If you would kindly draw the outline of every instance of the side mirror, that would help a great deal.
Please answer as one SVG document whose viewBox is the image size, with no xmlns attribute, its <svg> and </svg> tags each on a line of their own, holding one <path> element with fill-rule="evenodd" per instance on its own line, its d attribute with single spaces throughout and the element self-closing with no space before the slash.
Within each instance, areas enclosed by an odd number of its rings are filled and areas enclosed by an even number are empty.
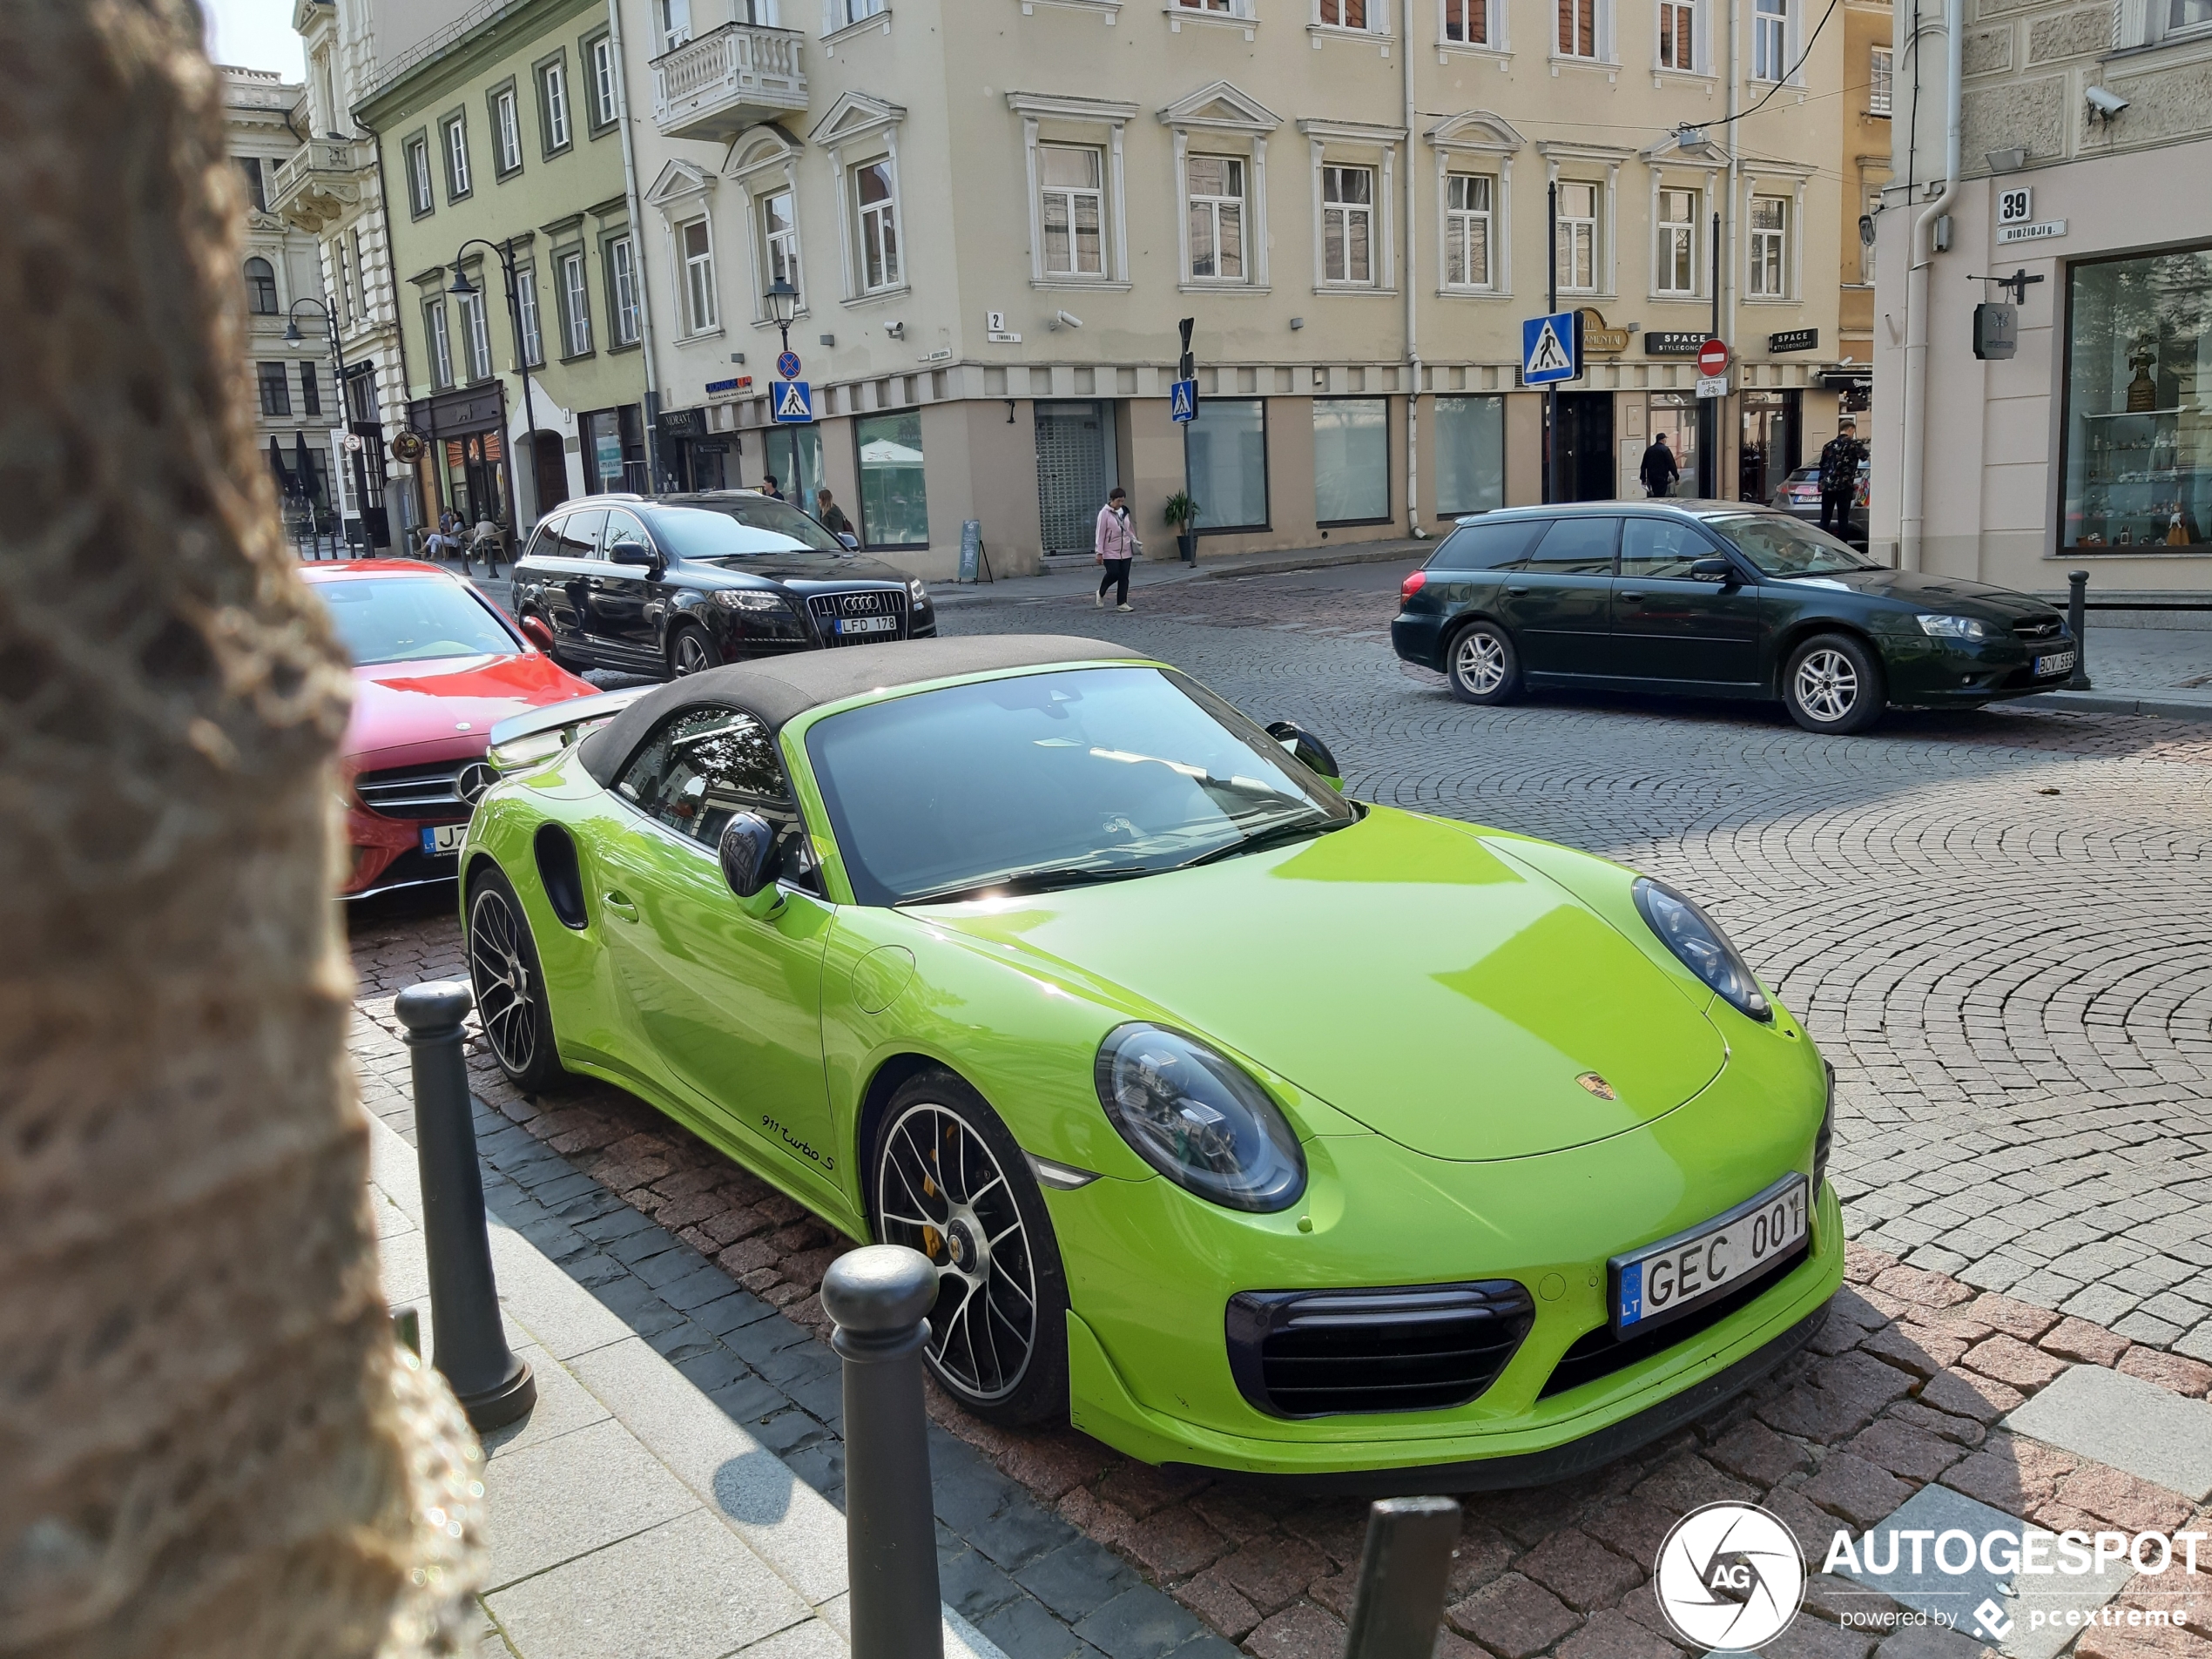
<svg viewBox="0 0 2212 1659">
<path fill-rule="evenodd" d="M 748 914 L 765 915 L 774 909 L 780 898 L 774 885 L 777 861 L 775 832 L 766 820 L 753 813 L 735 814 L 722 830 L 717 853 L 727 884 Z"/>
<path fill-rule="evenodd" d="M 1277 741 L 1301 764 L 1317 774 L 1340 793 L 1343 787 L 1340 770 L 1331 751 L 1322 740 L 1291 721 L 1277 721 L 1265 728 L 1268 736 Z"/>
<path fill-rule="evenodd" d="M 664 568 L 664 561 L 657 551 L 644 543 L 632 540 L 615 543 L 608 551 L 610 563 L 623 566 L 643 567 L 653 572 Z"/>
<path fill-rule="evenodd" d="M 522 631 L 533 645 L 542 651 L 550 655 L 556 648 L 555 637 L 549 625 L 540 617 L 535 615 L 523 617 L 519 624 Z"/>
<path fill-rule="evenodd" d="M 1724 557 L 1709 556 L 1696 560 L 1689 567 L 1689 575 L 1692 579 L 1717 582 L 1724 585 L 1732 585 L 1738 580 L 1732 563 Z"/>
<path fill-rule="evenodd" d="M 840 541 L 847 550 L 858 550 L 860 545 L 857 536 L 849 532 L 837 533 Z"/>
</svg>

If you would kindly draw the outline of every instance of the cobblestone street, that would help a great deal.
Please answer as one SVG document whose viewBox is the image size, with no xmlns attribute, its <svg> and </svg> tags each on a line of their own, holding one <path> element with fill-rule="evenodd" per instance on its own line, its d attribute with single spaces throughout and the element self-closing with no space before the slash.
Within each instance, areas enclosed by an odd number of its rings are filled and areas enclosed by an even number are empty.
<svg viewBox="0 0 2212 1659">
<path fill-rule="evenodd" d="M 1838 1526 L 1868 1527 L 1910 1502 L 1978 1503 L 2048 1526 L 2204 1527 L 2212 1487 L 2075 1428 L 2077 1380 L 2106 1378 L 2134 1412 L 2212 1441 L 2212 934 L 2201 873 L 2212 816 L 2212 728 L 2140 718 L 2020 712 L 1892 716 L 1867 738 L 1815 739 L 1773 711 L 1590 697 L 1472 710 L 1389 654 L 1394 566 L 1180 583 L 1125 616 L 1063 600 L 948 605 L 945 631 L 1059 631 L 1118 639 L 1183 664 L 1258 719 L 1296 718 L 1332 745 L 1354 795 L 1544 835 L 1649 868 L 1705 900 L 1838 1067 L 1841 1106 L 1833 1172 L 1854 1238 L 1851 1280 L 1812 1350 L 1748 1398 L 1592 1476 L 1541 1491 L 1471 1500 L 1440 1655 L 1517 1659 L 1679 1659 L 1646 1583 L 1659 1536 L 1687 1507 L 1722 1496 L 1766 1502 L 1812 1548 Z M 1068 1430 L 1015 1435 L 986 1428 L 934 1399 L 933 1447 L 945 1599 L 1016 1659 L 1336 1656 L 1358 1553 L 1361 1505 L 1348 1499 L 1285 1503 L 1145 1469 Z M 526 1103 L 477 1055 L 489 1193 L 504 1215 L 826 1495 L 842 1496 L 836 1375 L 813 1291 L 840 1244 L 788 1202 L 636 1101 L 598 1084 Z M 350 919 L 362 999 L 355 1046 L 376 1109 L 407 1128 L 388 998 L 407 982 L 460 971 L 450 900 L 441 894 L 357 908 Z M 1778 1659 L 1870 1659 L 1878 1636 L 1838 1622 L 1880 1596 L 1821 1577 Z M 2081 1636 L 2088 1659 L 2212 1659 L 2199 1634 L 2117 1630 Z M 1927 1627 L 1888 1637 L 1882 1659 L 1967 1659 L 1976 1643 Z M 2164 1605 L 2175 1586 L 2143 1578 L 2101 1591 L 2123 1607 Z"/>
</svg>

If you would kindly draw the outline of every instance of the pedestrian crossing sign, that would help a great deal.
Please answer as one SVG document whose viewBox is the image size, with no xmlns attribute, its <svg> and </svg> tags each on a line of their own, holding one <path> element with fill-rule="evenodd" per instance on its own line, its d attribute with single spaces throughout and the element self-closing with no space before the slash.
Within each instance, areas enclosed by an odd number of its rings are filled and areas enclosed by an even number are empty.
<svg viewBox="0 0 2212 1659">
<path fill-rule="evenodd" d="M 1578 372 L 1575 315 L 1572 312 L 1545 315 L 1523 320 L 1523 384 L 1539 386 L 1575 379 Z"/>
<path fill-rule="evenodd" d="M 813 421 L 810 383 L 804 381 L 792 380 L 777 386 L 772 394 L 773 420 L 779 423 L 808 423 Z"/>
<path fill-rule="evenodd" d="M 1197 383 L 1195 380 L 1179 380 L 1170 383 L 1170 415 L 1172 421 L 1187 424 L 1195 418 L 1197 398 Z"/>
</svg>

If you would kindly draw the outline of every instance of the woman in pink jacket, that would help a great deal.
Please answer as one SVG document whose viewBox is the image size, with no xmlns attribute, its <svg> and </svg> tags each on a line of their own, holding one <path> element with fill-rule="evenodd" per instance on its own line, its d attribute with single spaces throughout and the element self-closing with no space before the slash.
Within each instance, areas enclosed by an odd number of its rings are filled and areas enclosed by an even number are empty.
<svg viewBox="0 0 2212 1659">
<path fill-rule="evenodd" d="M 1130 576 L 1133 560 L 1141 551 L 1141 542 L 1136 537 L 1128 507 L 1125 489 L 1116 485 L 1097 517 L 1095 536 L 1096 558 L 1105 568 L 1094 604 L 1103 609 L 1109 587 L 1117 587 L 1116 608 L 1125 612 L 1133 609 L 1128 603 Z"/>
</svg>

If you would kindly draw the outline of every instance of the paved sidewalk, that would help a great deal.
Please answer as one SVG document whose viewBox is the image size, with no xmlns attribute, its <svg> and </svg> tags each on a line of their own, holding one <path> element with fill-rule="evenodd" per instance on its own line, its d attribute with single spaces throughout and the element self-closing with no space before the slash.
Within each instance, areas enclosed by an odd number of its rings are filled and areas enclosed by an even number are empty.
<svg viewBox="0 0 2212 1659">
<path fill-rule="evenodd" d="M 1281 574 L 1356 564 L 1401 563 L 1409 568 L 1425 560 L 1439 543 L 1439 537 L 1336 544 L 1222 557 L 1204 557 L 1191 566 L 1177 560 L 1139 559 L 1130 572 L 1132 594 L 1198 580 Z M 1096 563 L 1086 563 L 1028 576 L 1001 577 L 995 582 L 965 584 L 947 582 L 931 583 L 932 601 L 946 610 L 981 604 L 1015 604 L 1087 597 L 1096 593 L 1103 570 Z"/>
</svg>

